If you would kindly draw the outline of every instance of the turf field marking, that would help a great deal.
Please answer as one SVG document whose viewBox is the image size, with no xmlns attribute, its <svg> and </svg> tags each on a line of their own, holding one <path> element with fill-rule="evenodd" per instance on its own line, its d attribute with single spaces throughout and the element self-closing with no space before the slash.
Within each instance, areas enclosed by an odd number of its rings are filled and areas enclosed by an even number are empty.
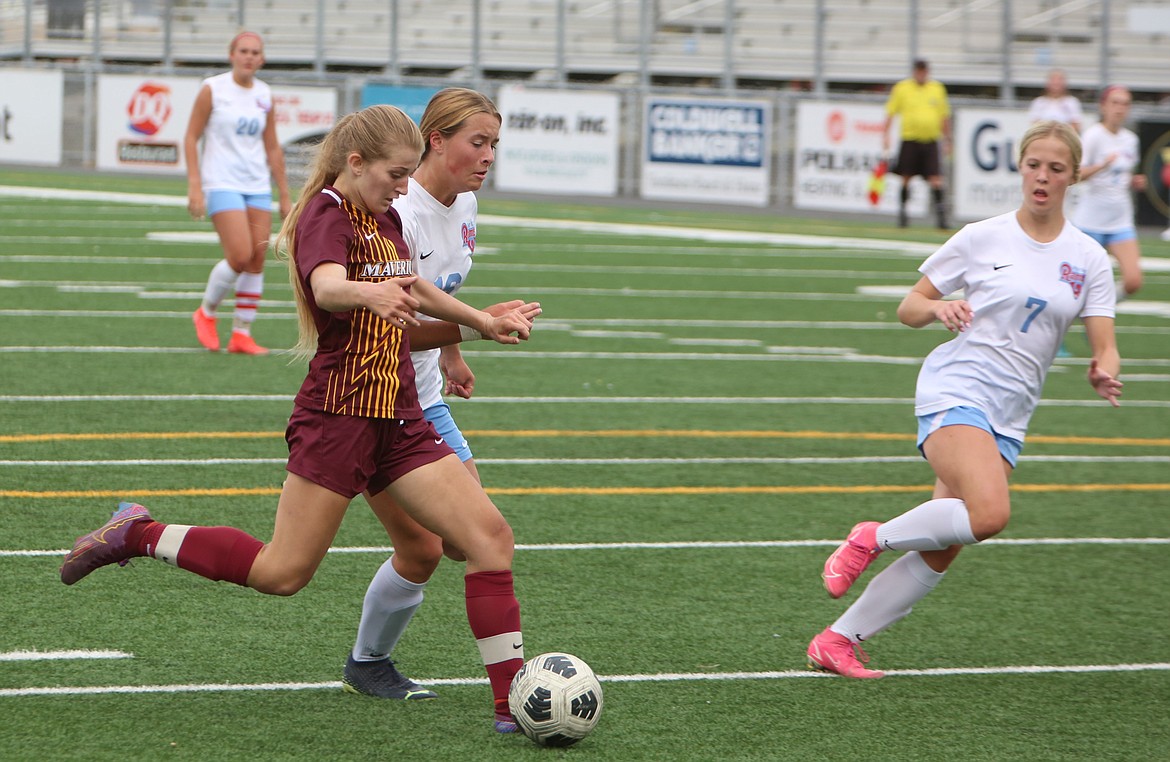
<svg viewBox="0 0 1170 762">
<path fill-rule="evenodd" d="M 629 265 L 573 265 L 542 263 L 510 264 L 491 261 L 485 268 L 496 272 L 509 271 L 528 273 L 560 273 L 650 275 L 654 276 L 671 275 L 710 277 L 711 269 L 704 267 Z M 720 271 L 719 276 L 729 278 L 799 278 L 833 280 L 891 280 L 900 274 L 886 270 L 825 270 L 806 268 L 737 268 Z M 80 288 L 88 285 L 83 283 L 71 284 L 48 280 L 23 280 L 15 282 L 23 287 L 62 288 Z M 111 264 L 117 259 L 125 260 L 119 263 L 139 265 L 147 263 L 146 259 L 141 260 L 125 257 L 108 257 L 95 256 L 86 258 L 95 264 Z M 62 256 L 40 255 L 35 261 L 39 263 L 60 263 Z M 156 257 L 149 263 L 155 265 L 169 265 L 180 262 L 180 258 L 169 259 Z M 119 284 L 140 289 L 160 285 L 148 281 Z M 0 262 L 12 261 L 19 256 L 26 262 L 38 255 L 7 255 L 0 258 Z M 279 260 L 270 269 L 284 271 L 287 266 Z M 210 232 L 208 243 L 218 244 L 218 235 Z M 274 284 L 278 290 L 289 291 L 292 286 L 286 284 Z M 913 277 L 907 277 L 906 290 L 913 284 Z M 481 247 L 477 246 L 475 254 L 477 259 L 482 256 Z M 69 261 L 76 264 L 81 258 L 70 257 Z M 702 251 L 709 258 L 711 249 L 707 248 Z M 206 284 L 186 284 L 191 287 L 201 286 Z M 181 284 L 169 283 L 172 288 Z"/>
<path fill-rule="evenodd" d="M 932 253 L 938 245 L 920 242 L 802 234 L 789 234 L 659 225 L 597 222 L 560 219 L 542 219 L 480 214 L 478 219 L 485 225 L 543 230 L 570 230 L 602 234 L 696 240 L 725 243 L 745 243 L 822 248 L 846 248 L 893 252 L 914 257 Z M 0 186 L 0 197 L 32 198 L 67 202 L 88 201 L 183 208 L 187 203 L 186 197 L 175 195 L 116 192 L 22 186 Z M 204 236 L 211 235 L 204 231 L 198 231 Z"/>
<path fill-rule="evenodd" d="M 772 457 L 624 458 L 475 458 L 478 465 L 556 465 L 561 466 L 584 465 L 683 465 L 708 464 L 803 465 L 807 464 L 842 465 L 891 463 L 923 464 L 922 456 L 858 456 L 854 457 Z M 188 458 L 182 459 L 65 460 L 0 460 L 0 467 L 110 467 L 141 466 L 145 467 L 245 465 L 284 465 L 288 458 Z M 1021 461 L 1032 463 L 1170 463 L 1170 456 L 1115 456 L 1021 455 Z"/>
<path fill-rule="evenodd" d="M 919 366 L 922 362 L 921 356 L 893 356 L 858 354 L 811 355 L 808 351 L 784 353 L 785 348 L 766 346 L 763 351 L 734 353 L 573 351 L 535 351 L 499 352 L 492 350 L 463 350 L 463 356 L 504 361 L 561 360 L 661 361 L 712 362 L 761 362 L 850 363 Z M 202 348 L 193 347 L 57 345 L 0 345 L 0 353 L 112 353 L 135 354 L 175 353 L 207 353 Z M 1170 367 L 1170 358 L 1127 359 L 1127 367 Z M 1071 368 L 1079 371 L 1083 362 L 1056 363 L 1050 372 L 1062 373 Z M 290 350 L 274 349 L 271 356 L 278 359 L 288 354 Z M 31 311 L 0 311 L 0 316 L 13 312 L 21 312 L 30 317 Z M 100 317 L 105 314 L 96 310 L 89 317 Z M 135 313 L 142 317 L 151 313 Z"/>
<path fill-rule="evenodd" d="M 0 689 L 0 698 L 43 696 L 74 696 L 120 694 L 161 694 L 322 690 L 339 690 L 343 686 L 340 681 L 304 682 L 233 684 L 198 684 L 50 687 Z M 934 677 L 1071 674 L 1164 671 L 1170 670 L 1170 663 L 1130 663 L 1125 664 L 1067 665 L 1020 665 L 1000 667 L 942 668 L 915 670 L 885 670 L 886 677 Z M 836 676 L 808 670 L 789 671 L 597 675 L 602 683 L 628 683 L 705 681 L 762 680 L 814 678 L 823 679 Z M 418 682 L 430 686 L 474 686 L 489 684 L 486 678 L 448 678 L 428 679 L 415 676 Z"/>
<path fill-rule="evenodd" d="M 846 486 L 824 485 L 761 486 L 621 487 L 562 487 L 484 488 L 488 495 L 518 496 L 552 495 L 557 496 L 630 496 L 767 495 L 916 493 L 930 491 L 931 485 L 864 485 Z M 277 496 L 281 494 L 280 487 L 259 488 L 116 490 L 38 491 L 0 490 L 0 497 L 32 499 L 106 498 L 191 496 L 196 497 L 247 496 Z M 1012 492 L 1056 493 L 1125 492 L 1170 492 L 1170 483 L 1092 483 L 1080 484 L 1054 483 L 1050 484 L 1013 484 Z"/>
<path fill-rule="evenodd" d="M 929 493 L 932 485 L 918 484 L 914 485 L 861 485 L 847 486 L 825 485 L 756 486 L 596 487 L 529 487 L 511 488 L 489 487 L 484 490 L 488 495 L 512 496 L 679 496 L 716 495 L 836 495 L 906 493 Z M 255 488 L 203 488 L 35 491 L 27 490 L 0 490 L 0 498 L 29 499 L 119 499 L 155 497 L 213 497 L 280 496 L 280 487 Z M 1170 492 L 1170 483 L 1090 483 L 1082 484 L 1052 483 L 1048 484 L 1013 484 L 1012 492 L 1057 493 L 1138 492 Z"/>
<path fill-rule="evenodd" d="M 105 650 L 75 650 L 53 651 L 37 651 L 19 650 L 21 651 L 0 652 L 0 662 L 12 661 L 73 660 L 102 659 L 116 659 L 133 658 L 133 654 L 121 651 Z"/>
<path fill-rule="evenodd" d="M 583 551 L 606 550 L 685 550 L 708 549 L 781 548 L 834 548 L 840 545 L 840 539 L 827 540 L 701 541 L 641 542 L 515 544 L 517 551 Z M 1011 539 L 995 538 L 983 541 L 980 546 L 1063 546 L 1086 545 L 1135 546 L 1170 545 L 1170 538 L 1147 537 L 1141 538 L 1117 538 L 1084 537 L 1080 538 L 1023 538 Z M 69 549 L 50 549 L 46 550 L 0 550 L 0 558 L 63 557 Z M 333 554 L 372 554 L 385 555 L 393 552 L 393 546 L 346 546 L 330 548 L 327 552 Z"/>
<path fill-rule="evenodd" d="M 890 441 L 897 442 L 914 441 L 915 436 L 909 433 L 740 430 L 715 431 L 711 430 L 532 430 L 519 429 L 515 430 L 466 430 L 465 436 L 484 438 L 490 437 L 513 438 L 685 438 L 708 439 L 765 439 Z M 255 439 L 284 439 L 283 431 L 213 431 L 209 432 L 103 432 L 24 434 L 0 435 L 0 444 L 76 441 Z M 1120 446 L 1140 446 L 1161 447 L 1170 446 L 1169 438 L 1102 437 L 1035 435 L 1028 438 L 1030 443 Z"/>
<path fill-rule="evenodd" d="M 745 329 L 758 328 L 778 328 L 844 330 L 888 330 L 904 332 L 907 328 L 897 321 L 812 321 L 790 320 L 730 320 L 651 318 L 640 319 L 620 318 L 576 318 L 568 320 L 541 317 L 541 330 L 571 330 L 578 326 L 659 327 L 704 327 Z M 190 320 L 190 311 L 71 310 L 20 309 L 0 310 L 0 316 L 23 317 L 89 317 L 134 318 L 145 317 Z M 1116 333 L 1152 334 L 1159 335 L 1170 332 L 1167 328 L 1151 326 L 1123 326 L 1116 326 Z M 293 319 L 297 317 L 294 312 L 265 312 L 265 318 Z M 202 267 L 206 267 L 206 260 L 195 260 Z M 1074 331 L 1083 332 L 1078 326 L 1074 326 Z M 132 264 L 138 260 L 127 259 Z"/>
<path fill-rule="evenodd" d="M 533 397 L 529 396 L 477 397 L 469 404 L 627 404 L 768 405 L 913 405 L 913 398 L 881 397 L 696 397 L 676 396 L 631 397 L 563 396 Z M 0 395 L 0 403 L 126 402 L 273 402 L 292 403 L 294 396 L 290 394 L 125 394 L 75 395 Z M 1096 407 L 1102 404 L 1101 400 L 1082 398 L 1078 399 L 1042 399 L 1039 405 L 1049 407 Z M 1128 407 L 1170 407 L 1170 400 L 1126 400 L 1123 404 Z M 454 399 L 454 405 L 468 404 Z M 494 434 L 477 432 L 489 436 Z M 906 434 L 905 439 L 913 438 Z"/>
</svg>

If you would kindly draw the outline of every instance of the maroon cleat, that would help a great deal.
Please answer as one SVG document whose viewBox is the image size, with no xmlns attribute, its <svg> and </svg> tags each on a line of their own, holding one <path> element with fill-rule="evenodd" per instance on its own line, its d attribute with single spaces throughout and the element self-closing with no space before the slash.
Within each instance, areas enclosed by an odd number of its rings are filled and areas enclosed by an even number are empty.
<svg viewBox="0 0 1170 762">
<path fill-rule="evenodd" d="M 114 563 L 124 566 L 131 558 L 139 555 L 127 542 L 127 536 L 131 527 L 138 522 L 149 522 L 153 520 L 145 507 L 135 503 L 122 502 L 109 521 L 100 528 L 78 538 L 67 555 L 60 569 L 61 581 L 67 585 L 72 585 L 100 567 Z"/>
</svg>

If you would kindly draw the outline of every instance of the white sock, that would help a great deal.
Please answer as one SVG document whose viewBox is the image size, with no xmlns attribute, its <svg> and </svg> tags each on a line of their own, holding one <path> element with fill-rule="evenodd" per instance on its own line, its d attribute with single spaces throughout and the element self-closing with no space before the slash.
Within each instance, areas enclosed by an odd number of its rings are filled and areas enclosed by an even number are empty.
<svg viewBox="0 0 1170 762">
<path fill-rule="evenodd" d="M 862 594 L 830 628 L 855 643 L 866 640 L 889 627 L 909 614 L 915 604 L 933 590 L 941 580 L 945 573 L 932 570 L 918 552 L 911 552 L 902 556 L 872 579 Z"/>
<path fill-rule="evenodd" d="M 940 550 L 953 545 L 971 545 L 977 542 L 970 525 L 970 518 L 964 502 L 956 498 L 941 498 L 928 501 L 882 524 L 878 529 L 876 535 L 878 546 L 883 549 L 903 551 L 917 551 Z"/>
<path fill-rule="evenodd" d="M 423 600 L 426 583 L 413 583 L 402 577 L 392 566 L 392 556 L 380 568 L 371 582 L 365 596 L 356 640 L 352 653 L 353 658 L 358 661 L 370 661 L 388 657 L 405 630 L 410 620 Z"/>
<path fill-rule="evenodd" d="M 233 317 L 233 331 L 238 331 L 250 335 L 251 325 L 255 320 L 258 307 L 261 300 L 263 289 L 263 273 L 251 273 L 245 272 L 240 274 L 236 283 L 235 300 L 235 311 Z"/>
<path fill-rule="evenodd" d="M 240 274 L 232 269 L 226 260 L 221 260 L 212 268 L 206 287 L 202 302 L 202 310 L 209 316 L 215 316 L 217 308 L 227 294 L 235 285 Z"/>
</svg>

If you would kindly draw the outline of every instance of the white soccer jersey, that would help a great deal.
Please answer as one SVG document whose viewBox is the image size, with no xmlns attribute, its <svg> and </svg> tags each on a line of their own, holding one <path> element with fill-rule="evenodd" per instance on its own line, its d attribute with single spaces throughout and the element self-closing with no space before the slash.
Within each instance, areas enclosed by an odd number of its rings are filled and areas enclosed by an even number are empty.
<svg viewBox="0 0 1170 762">
<path fill-rule="evenodd" d="M 462 286 L 473 264 L 472 258 L 475 248 L 477 200 L 473 192 L 460 193 L 449 208 L 433 197 L 412 176 L 407 194 L 394 200 L 393 205 L 402 218 L 404 233 L 418 277 L 429 280 L 446 293 L 453 294 Z M 440 349 L 411 352 L 420 404 L 424 410 L 442 401 L 444 381 L 439 365 Z M 421 314 L 419 319 L 429 319 Z"/>
<path fill-rule="evenodd" d="M 923 416 L 963 404 L 985 411 L 995 432 L 1022 441 L 1038 400 L 1047 372 L 1071 323 L 1077 317 L 1114 316 L 1115 294 L 1109 257 L 1101 246 L 1067 222 L 1059 237 L 1050 243 L 1037 243 L 1020 228 L 1015 211 L 965 226 L 924 262 L 919 269 L 943 295 L 962 289 L 974 313 L 970 328 L 934 349 L 925 360 L 918 378 L 915 413 Z"/>
<path fill-rule="evenodd" d="M 200 166 L 204 191 L 225 190 L 249 194 L 267 193 L 271 191 L 271 178 L 264 142 L 264 133 L 273 103 L 270 86 L 255 78 L 251 88 L 240 87 L 233 79 L 231 71 L 205 79 L 203 83 L 211 89 L 212 109 L 203 136 L 203 145 Z"/>
<path fill-rule="evenodd" d="M 1078 228 L 1096 233 L 1117 232 L 1134 226 L 1132 187 L 1133 172 L 1140 159 L 1139 140 L 1135 133 L 1124 128 L 1114 134 L 1099 123 L 1088 128 L 1083 137 L 1083 153 L 1082 166 L 1098 164 L 1111 154 L 1117 155 L 1112 163 L 1092 176 L 1082 184 L 1073 219 Z"/>
<path fill-rule="evenodd" d="M 1075 123 L 1079 124 L 1083 122 L 1083 109 L 1080 101 L 1073 96 L 1068 95 L 1055 98 L 1048 96 L 1039 96 L 1032 101 L 1029 111 L 1029 119 L 1033 122 L 1044 120 L 1053 120 L 1069 124 Z"/>
</svg>

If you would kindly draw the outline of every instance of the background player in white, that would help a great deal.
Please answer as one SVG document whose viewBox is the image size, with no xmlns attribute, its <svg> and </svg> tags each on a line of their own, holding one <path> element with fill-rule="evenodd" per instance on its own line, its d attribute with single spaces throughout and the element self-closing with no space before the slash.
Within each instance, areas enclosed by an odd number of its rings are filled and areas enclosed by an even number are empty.
<svg viewBox="0 0 1170 762">
<path fill-rule="evenodd" d="M 480 189 L 494 160 L 502 118 L 490 98 L 465 88 L 446 88 L 431 98 L 420 123 L 426 143 L 421 163 L 410 180 L 408 193 L 394 201 L 419 279 L 428 280 L 447 293 L 455 294 L 470 272 L 476 241 L 477 200 L 473 192 Z M 437 694 L 422 688 L 400 674 L 389 656 L 422 601 L 424 588 L 445 551 L 454 558 L 462 561 L 462 551 L 447 546 L 399 509 L 390 530 L 395 551 L 374 576 L 365 597 L 356 642 L 345 667 L 344 682 L 347 690 L 385 698 L 432 699 Z M 424 414 L 477 480 L 479 476 L 469 447 L 443 399 L 443 391 L 469 399 L 476 379 L 461 355 L 458 341 L 479 338 L 473 331 L 452 324 L 428 321 L 420 314 L 421 325 L 410 329 L 412 347 L 438 347 L 411 352 L 419 398 Z M 516 311 L 530 321 L 540 313 L 539 304 L 514 301 L 485 308 L 494 316 Z"/>
<path fill-rule="evenodd" d="M 271 233 L 272 180 L 278 185 L 280 216 L 286 216 L 291 206 L 283 153 L 276 136 L 276 119 L 270 87 L 254 76 L 264 63 L 262 39 L 255 32 L 242 32 L 229 45 L 230 71 L 205 79 L 197 96 L 184 141 L 188 180 L 188 210 L 194 219 L 210 215 L 225 256 L 211 271 L 200 306 L 192 317 L 200 344 L 215 352 L 221 347 L 216 325 L 216 310 L 229 291 L 235 288 L 235 308 L 228 352 L 257 355 L 268 352 L 251 337 L 251 329 L 263 291 L 263 267 Z"/>
<path fill-rule="evenodd" d="M 1019 162 L 1024 197 L 1019 210 L 965 226 L 919 267 L 923 275 L 898 308 L 899 320 L 916 329 L 939 321 L 958 336 L 931 351 L 918 376 L 915 412 L 919 420 L 918 444 L 937 477 L 932 499 L 885 523 L 861 521 L 825 563 L 822 579 L 831 597 L 839 599 L 882 551 L 889 549 L 905 553 L 872 580 L 863 593 L 841 617 L 812 640 L 806 653 L 812 668 L 857 678 L 879 678 L 885 673 L 863 667 L 859 644 L 902 618 L 937 585 L 962 548 L 998 534 L 1008 523 L 1010 512 L 1009 481 L 1046 376 L 1064 334 L 1075 319 L 1082 319 L 1092 352 L 1087 379 L 1097 394 L 1116 407 L 1122 384 L 1116 379 L 1121 364 L 1114 333 L 1114 290 L 1108 257 L 1101 247 L 1065 220 L 1062 208 L 1067 187 L 1077 180 L 1081 151 L 1077 134 L 1066 124 L 1046 120 L 1030 128 L 1021 141 Z M 944 300 L 945 295 L 962 290 L 962 299 Z"/>
<path fill-rule="evenodd" d="M 1124 126 L 1130 112 L 1132 97 L 1128 88 L 1113 84 L 1103 91 L 1100 101 L 1100 121 L 1086 129 L 1083 137 L 1084 153 L 1080 197 L 1072 216 L 1073 223 L 1105 247 L 1118 262 L 1121 278 L 1117 291 L 1118 300 L 1137 293 L 1143 282 L 1140 260 L 1140 249 L 1134 222 L 1133 190 L 1145 190 L 1147 177 L 1134 171 L 1140 160 L 1139 138 Z"/>
<path fill-rule="evenodd" d="M 1044 93 L 1031 101 L 1029 112 L 1029 119 L 1032 124 L 1041 121 L 1052 120 L 1067 123 L 1079 133 L 1082 127 L 1083 118 L 1083 109 L 1079 100 L 1067 92 L 1067 77 L 1063 70 L 1053 69 L 1048 74 Z"/>
</svg>

